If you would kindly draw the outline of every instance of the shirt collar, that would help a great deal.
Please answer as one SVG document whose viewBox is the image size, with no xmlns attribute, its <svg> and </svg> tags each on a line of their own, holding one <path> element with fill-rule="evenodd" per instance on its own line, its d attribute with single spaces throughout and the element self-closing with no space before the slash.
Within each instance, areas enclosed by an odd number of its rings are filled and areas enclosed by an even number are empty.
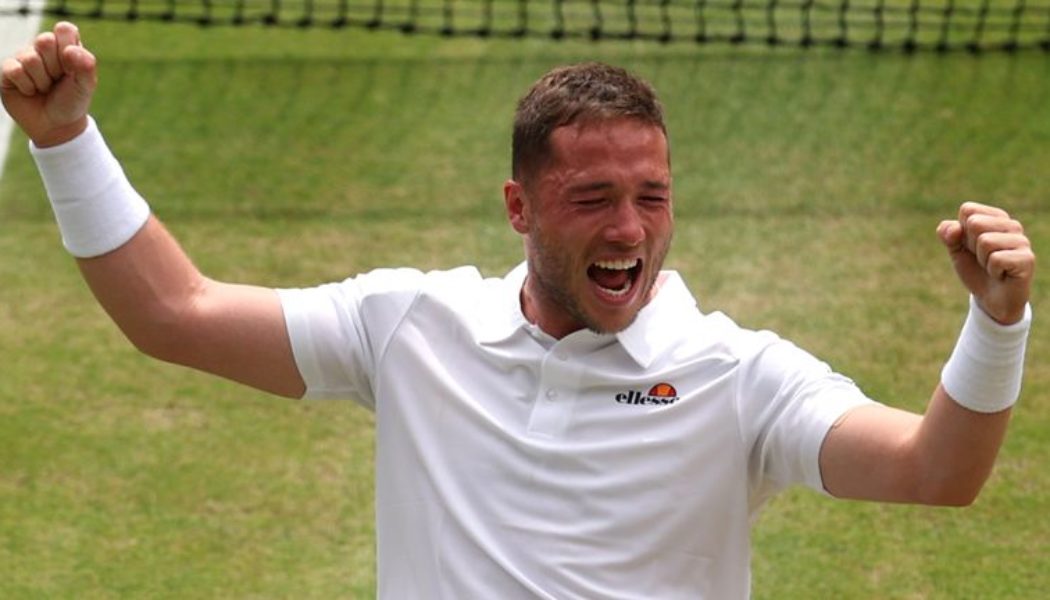
<svg viewBox="0 0 1050 600">
<path fill-rule="evenodd" d="M 628 354 L 641 368 L 646 368 L 679 336 L 682 311 L 695 310 L 696 302 L 677 271 L 662 271 L 663 280 L 654 298 L 642 308 L 634 323 L 614 336 Z M 527 273 L 527 264 L 522 262 L 509 272 L 501 281 L 498 293 L 494 299 L 492 319 L 484 329 L 484 334 L 478 338 L 481 343 L 497 343 L 510 337 L 518 331 L 526 329 L 530 325 L 522 313 L 520 299 L 521 292 Z"/>
<path fill-rule="evenodd" d="M 508 273 L 500 280 L 492 297 L 491 312 L 484 326 L 478 336 L 478 341 L 483 344 L 493 344 L 506 340 L 519 330 L 523 330 L 530 325 L 522 313 L 520 302 L 520 295 L 527 273 L 527 263 L 523 261 Z"/>
<path fill-rule="evenodd" d="M 668 348 L 681 334 L 684 314 L 696 310 L 696 301 L 679 274 L 675 271 L 661 271 L 663 280 L 653 299 L 640 310 L 634 322 L 625 329 L 617 333 L 617 339 L 625 350 L 640 367 L 648 368 L 659 355 Z"/>
</svg>

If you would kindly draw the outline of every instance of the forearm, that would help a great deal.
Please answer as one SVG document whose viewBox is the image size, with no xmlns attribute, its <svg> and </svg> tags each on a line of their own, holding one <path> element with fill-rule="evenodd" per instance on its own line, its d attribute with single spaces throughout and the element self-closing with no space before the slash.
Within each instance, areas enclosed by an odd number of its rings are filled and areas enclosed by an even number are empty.
<svg viewBox="0 0 1050 600">
<path fill-rule="evenodd" d="M 1031 309 L 1023 305 L 1007 326 L 993 319 L 971 297 L 970 310 L 953 353 L 942 371 L 941 383 L 937 386 L 915 438 L 915 455 L 920 463 L 918 472 L 924 476 L 920 487 L 924 501 L 935 500 L 939 503 L 967 504 L 973 501 L 989 474 L 1004 438 L 1013 406 L 1020 393 L 1027 334 L 1031 319 Z"/>
<path fill-rule="evenodd" d="M 179 344 L 180 332 L 197 301 L 204 293 L 208 283 L 173 238 L 156 218 L 151 216 L 146 223 L 130 240 L 111 252 L 96 257 L 76 259 L 81 273 L 100 304 L 133 344 L 147 354 L 172 361 L 170 346 Z"/>
<path fill-rule="evenodd" d="M 172 238 L 150 213 L 149 206 L 128 181 L 119 163 L 110 151 L 93 121 L 85 119 L 87 125 L 79 135 L 56 146 L 43 148 L 34 143 L 32 150 L 46 188 L 66 248 L 78 261 L 84 276 L 98 300 L 118 325 L 137 346 L 150 353 L 157 342 L 172 337 L 165 334 L 193 302 L 193 297 L 203 287 L 203 278 Z"/>
</svg>

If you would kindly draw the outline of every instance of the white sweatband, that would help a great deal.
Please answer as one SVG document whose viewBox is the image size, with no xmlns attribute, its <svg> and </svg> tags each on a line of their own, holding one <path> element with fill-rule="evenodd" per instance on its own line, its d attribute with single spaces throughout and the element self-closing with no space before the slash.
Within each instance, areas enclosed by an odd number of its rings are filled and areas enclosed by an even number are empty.
<svg viewBox="0 0 1050 600">
<path fill-rule="evenodd" d="M 73 140 L 53 147 L 38 148 L 30 141 L 30 151 L 35 160 L 51 203 L 66 249 L 73 255 L 80 258 L 89 258 L 107 253 L 121 246 L 133 237 L 147 221 L 150 211 L 146 202 L 132 187 L 120 165 L 107 146 L 94 120 L 89 117 L 88 128 Z"/>
<path fill-rule="evenodd" d="M 1032 318 L 1031 305 L 1026 305 L 1024 317 L 1017 323 L 1005 326 L 998 323 L 986 314 L 971 295 L 969 312 L 954 350 L 942 371 L 941 382 L 944 389 L 958 404 L 976 412 L 991 413 L 1002 411 L 1014 405 L 1020 393 L 1026 344 Z"/>
</svg>

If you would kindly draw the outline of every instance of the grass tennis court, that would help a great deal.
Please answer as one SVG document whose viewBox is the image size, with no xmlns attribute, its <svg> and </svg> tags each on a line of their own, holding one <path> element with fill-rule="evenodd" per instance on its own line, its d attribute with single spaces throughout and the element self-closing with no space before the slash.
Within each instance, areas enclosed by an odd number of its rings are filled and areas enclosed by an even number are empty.
<svg viewBox="0 0 1050 600">
<path fill-rule="evenodd" d="M 101 84 L 93 112 L 129 175 L 205 272 L 214 278 L 283 286 L 309 285 L 379 266 L 445 267 L 474 262 L 487 274 L 500 275 L 521 260 L 521 244 L 502 217 L 500 186 L 509 171 L 510 118 L 517 95 L 553 64 L 594 58 L 633 68 L 657 85 L 668 111 L 679 229 L 667 266 L 681 270 L 706 310 L 723 310 L 748 327 L 775 329 L 856 379 L 870 395 L 899 407 L 923 407 L 963 319 L 966 300 L 932 231 L 965 198 L 1002 204 L 1025 221 L 1038 253 L 1050 247 L 1050 112 L 1050 60 L 1039 52 L 979 57 L 621 43 L 456 40 L 354 31 L 241 29 L 83 22 L 83 38 L 100 58 Z M 18 137 L 0 181 L 0 574 L 0 598 L 366 598 L 374 596 L 370 414 L 348 403 L 299 403 L 276 399 L 138 356 L 94 304 L 58 240 L 38 178 Z M 996 472 L 976 505 L 963 511 L 829 501 L 804 490 L 781 495 L 768 506 L 754 529 L 754 598 L 1041 598 L 1050 587 L 1050 368 L 1050 335 L 1043 323 L 1050 274 L 1041 272 L 1034 294 L 1036 322 L 1030 343 L 1026 386 Z"/>
</svg>

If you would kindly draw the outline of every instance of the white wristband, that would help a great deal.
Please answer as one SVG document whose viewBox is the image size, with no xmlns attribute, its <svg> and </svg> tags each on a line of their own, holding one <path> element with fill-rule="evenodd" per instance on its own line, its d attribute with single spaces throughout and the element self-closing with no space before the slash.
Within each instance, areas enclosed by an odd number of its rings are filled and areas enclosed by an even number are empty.
<svg viewBox="0 0 1050 600">
<path fill-rule="evenodd" d="M 941 383 L 946 392 L 959 404 L 975 412 L 990 413 L 1002 411 L 1014 405 L 1020 393 L 1026 344 L 1032 318 L 1031 306 L 1026 306 L 1024 317 L 1018 323 L 1003 326 L 984 313 L 971 295 L 970 309 L 954 351 L 942 370 Z"/>
<path fill-rule="evenodd" d="M 58 146 L 39 148 L 30 142 L 30 148 L 47 191 L 66 249 L 76 257 L 87 258 L 101 255 L 116 249 L 132 238 L 141 228 L 149 217 L 150 209 L 145 201 L 133 188 L 103 139 L 94 120 L 89 117 L 88 128 L 76 138 Z"/>
</svg>

